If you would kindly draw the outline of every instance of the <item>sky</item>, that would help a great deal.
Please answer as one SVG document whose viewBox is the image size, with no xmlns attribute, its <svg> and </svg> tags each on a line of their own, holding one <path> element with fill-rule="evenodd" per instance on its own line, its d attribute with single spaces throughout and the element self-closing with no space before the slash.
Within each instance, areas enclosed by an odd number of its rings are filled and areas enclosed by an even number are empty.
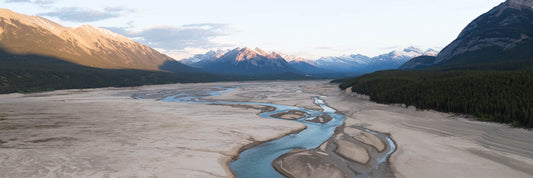
<svg viewBox="0 0 533 178">
<path fill-rule="evenodd" d="M 425 50 L 429 48 L 440 50 L 456 38 L 464 27 L 474 19 L 505 0 L 381 0 L 377 1 L 359 0 L 272 0 L 264 1 L 242 0 L 122 0 L 0 0 L 0 8 L 6 8 L 19 13 L 42 16 L 65 26 L 74 27 L 86 24 L 109 29 L 149 46 L 178 60 L 211 50 L 241 47 L 260 48 L 267 51 L 275 51 L 283 54 L 313 59 L 328 56 L 337 56 L 355 54 L 374 56 L 396 50 L 401 50 L 410 46 L 414 46 Z"/>
</svg>

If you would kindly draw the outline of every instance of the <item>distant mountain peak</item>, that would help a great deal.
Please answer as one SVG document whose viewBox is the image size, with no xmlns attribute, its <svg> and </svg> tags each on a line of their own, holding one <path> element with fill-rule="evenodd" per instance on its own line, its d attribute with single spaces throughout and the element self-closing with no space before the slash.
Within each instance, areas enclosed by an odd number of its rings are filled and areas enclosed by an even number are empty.
<svg viewBox="0 0 533 178">
<path fill-rule="evenodd" d="M 308 62 L 308 61 L 301 57 L 297 57 L 293 59 L 290 61 L 299 62 Z"/>
<path fill-rule="evenodd" d="M 281 55 L 275 52 L 268 53 L 261 49 L 256 47 L 253 51 L 251 48 L 245 47 L 243 48 L 236 48 L 233 50 L 233 53 L 237 53 L 236 61 L 243 61 L 252 59 L 260 57 L 262 57 L 270 59 L 278 59 L 282 58 Z"/>
<path fill-rule="evenodd" d="M 394 51 L 390 53 L 389 54 L 393 56 L 392 59 L 401 58 L 402 58 L 402 61 L 404 57 L 412 58 L 417 57 L 425 54 L 426 52 L 425 53 L 422 49 L 414 47 L 415 46 L 411 46 L 407 48 L 406 48 L 402 51 Z M 432 55 L 434 53 L 428 53 L 428 55 Z"/>
<path fill-rule="evenodd" d="M 423 54 L 422 56 L 437 56 L 439 52 L 440 51 L 435 50 L 430 48 L 431 49 L 426 50 Z"/>
<path fill-rule="evenodd" d="M 249 47 L 245 47 L 243 48 L 236 48 L 240 51 L 252 51 Z"/>
<path fill-rule="evenodd" d="M 219 49 L 217 50 L 211 50 L 207 52 L 204 54 L 197 54 L 192 57 L 179 60 L 182 62 L 182 63 L 196 67 L 199 67 L 199 63 L 211 62 L 219 58 L 230 51 L 231 50 L 223 50 Z"/>
<path fill-rule="evenodd" d="M 195 57 L 183 60 L 183 62 L 189 65 L 200 68 L 213 73 L 234 74 L 242 75 L 271 74 L 277 74 L 287 72 L 294 72 L 294 70 L 281 55 L 275 52 L 266 52 L 259 48 L 252 49 L 247 47 L 241 48 L 239 47 L 220 55 L 215 55 L 207 53 L 202 55 L 196 55 Z"/>
<path fill-rule="evenodd" d="M 253 50 L 248 47 L 238 47 L 231 50 L 218 50 L 214 51 L 212 50 L 204 54 L 197 54 L 192 57 L 180 60 L 181 61 L 186 64 L 194 66 L 202 65 L 201 62 L 211 62 L 220 58 L 229 59 L 233 61 L 244 61 L 260 57 L 269 58 L 273 59 L 282 58 L 278 53 L 273 52 L 269 53 L 257 47 Z M 227 56 L 235 56 L 229 58 L 221 56 Z"/>
<path fill-rule="evenodd" d="M 249 49 L 251 48 L 246 47 L 239 50 L 239 51 L 236 58 L 234 59 L 237 61 L 243 61 L 248 60 L 254 58 L 258 56 L 258 53 L 256 51 Z"/>
</svg>

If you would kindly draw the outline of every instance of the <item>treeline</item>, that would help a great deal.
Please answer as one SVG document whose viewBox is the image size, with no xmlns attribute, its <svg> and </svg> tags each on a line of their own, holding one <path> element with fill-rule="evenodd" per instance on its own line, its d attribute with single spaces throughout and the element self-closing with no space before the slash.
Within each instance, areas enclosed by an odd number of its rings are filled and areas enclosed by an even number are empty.
<svg viewBox="0 0 533 178">
<path fill-rule="evenodd" d="M 88 88 L 111 87 L 120 87 L 135 86 L 157 84 L 181 83 L 210 81 L 206 79 L 207 80 L 189 79 L 186 74 L 175 74 L 160 72 L 153 72 L 134 70 L 84 71 L 76 72 L 54 71 L 30 71 L 8 70 L 2 70 L 0 74 L 0 94 L 5 93 L 13 93 L 17 92 L 21 93 L 45 91 L 50 91 L 60 89 L 77 89 Z M 193 73 L 189 75 L 198 75 Z"/>
<path fill-rule="evenodd" d="M 0 51 L 0 93 L 29 92 L 44 91 L 62 89 L 96 88 L 101 87 L 117 87 L 134 86 L 156 84 L 221 81 L 228 80 L 227 77 L 204 73 L 180 73 L 157 71 L 129 70 L 117 70 L 93 68 L 79 65 L 49 57 L 33 55 L 11 55 Z"/>
<path fill-rule="evenodd" d="M 313 79 L 313 78 L 298 74 L 292 73 L 282 73 L 274 75 L 222 75 L 212 74 L 200 71 L 184 72 L 153 71 L 118 69 L 102 69 L 83 66 L 52 57 L 33 55 L 16 55 L 10 54 L 0 49 L 0 94 L 17 92 L 22 93 L 31 92 L 48 91 L 62 89 L 76 89 L 89 88 L 112 87 L 121 87 L 160 84 L 229 81 L 271 80 L 277 79 L 294 80 Z"/>
<path fill-rule="evenodd" d="M 351 91 L 370 96 L 371 100 L 379 103 L 390 104 L 397 104 L 402 103 L 408 106 L 414 106 L 420 109 L 431 109 L 443 112 L 447 112 L 469 114 L 476 116 L 479 120 L 486 121 L 491 121 L 503 123 L 508 123 L 518 127 L 533 128 L 533 70 L 501 71 L 431 71 L 427 70 L 411 71 L 402 71 L 398 70 L 384 71 L 377 72 L 352 79 L 345 79 L 336 82 L 343 82 L 339 88 L 346 89 L 352 86 Z"/>
</svg>

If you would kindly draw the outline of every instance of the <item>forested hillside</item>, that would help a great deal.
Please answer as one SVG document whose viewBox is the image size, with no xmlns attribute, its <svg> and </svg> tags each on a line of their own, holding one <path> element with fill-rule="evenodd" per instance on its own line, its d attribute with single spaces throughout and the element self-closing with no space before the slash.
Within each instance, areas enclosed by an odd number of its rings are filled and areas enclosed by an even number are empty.
<svg viewBox="0 0 533 178">
<path fill-rule="evenodd" d="M 181 73 L 158 71 L 128 70 L 117 70 L 93 68 L 79 65 L 58 59 L 50 57 L 34 55 L 14 55 L 0 50 L 0 93 L 29 92 L 63 89 L 84 88 L 112 87 L 133 86 L 155 84 L 198 82 L 203 82 L 225 80 L 223 77 L 205 73 Z"/>
<path fill-rule="evenodd" d="M 476 115 L 480 120 L 507 123 L 520 127 L 533 128 L 533 69 L 529 68 L 528 70 L 502 71 L 429 71 L 425 70 L 413 71 L 402 71 L 398 70 L 382 71 L 366 75 L 353 79 L 344 81 L 340 86 L 343 90 L 351 87 L 352 91 L 362 94 L 369 95 L 372 101 L 389 104 L 396 103 L 402 103 L 408 106 L 414 106 L 420 109 L 433 109 L 438 111 Z"/>
</svg>

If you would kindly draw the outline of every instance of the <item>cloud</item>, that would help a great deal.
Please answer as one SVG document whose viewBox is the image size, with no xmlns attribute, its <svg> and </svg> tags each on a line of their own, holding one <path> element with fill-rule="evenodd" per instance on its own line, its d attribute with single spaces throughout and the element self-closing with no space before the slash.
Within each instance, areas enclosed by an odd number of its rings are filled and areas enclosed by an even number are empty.
<svg viewBox="0 0 533 178">
<path fill-rule="evenodd" d="M 185 58 L 191 57 L 196 54 L 204 53 L 210 50 L 215 50 L 223 48 L 231 48 L 236 45 L 217 41 L 221 39 L 220 37 L 228 36 L 236 31 L 226 24 L 209 23 L 191 24 L 183 25 L 179 27 L 171 26 L 159 26 L 147 28 L 139 31 L 133 31 L 128 29 L 133 28 L 133 22 L 129 22 L 127 27 L 103 27 L 116 33 L 121 34 L 134 40 L 149 46 L 178 60 Z"/>
<path fill-rule="evenodd" d="M 224 24 L 208 23 L 201 24 L 190 24 L 179 27 L 167 26 L 161 26 L 148 28 L 141 31 L 130 31 L 126 28 L 106 27 L 108 29 L 116 33 L 118 33 L 133 39 L 154 48 L 158 48 L 164 50 L 178 52 L 187 48 L 203 48 L 201 49 L 216 48 L 228 47 L 233 46 L 212 41 L 216 38 L 229 35 L 231 30 L 228 25 Z"/>
<path fill-rule="evenodd" d="M 43 5 L 53 4 L 56 0 L 6 0 L 3 2 L 8 3 L 32 3 L 36 4 Z"/>
<path fill-rule="evenodd" d="M 117 7 L 110 7 L 106 8 L 102 11 L 77 7 L 67 7 L 65 8 L 61 8 L 51 12 L 43 13 L 37 15 L 52 17 L 56 17 L 63 21 L 80 22 L 91 22 L 114 18 L 119 17 L 135 11 L 129 8 Z"/>
</svg>

